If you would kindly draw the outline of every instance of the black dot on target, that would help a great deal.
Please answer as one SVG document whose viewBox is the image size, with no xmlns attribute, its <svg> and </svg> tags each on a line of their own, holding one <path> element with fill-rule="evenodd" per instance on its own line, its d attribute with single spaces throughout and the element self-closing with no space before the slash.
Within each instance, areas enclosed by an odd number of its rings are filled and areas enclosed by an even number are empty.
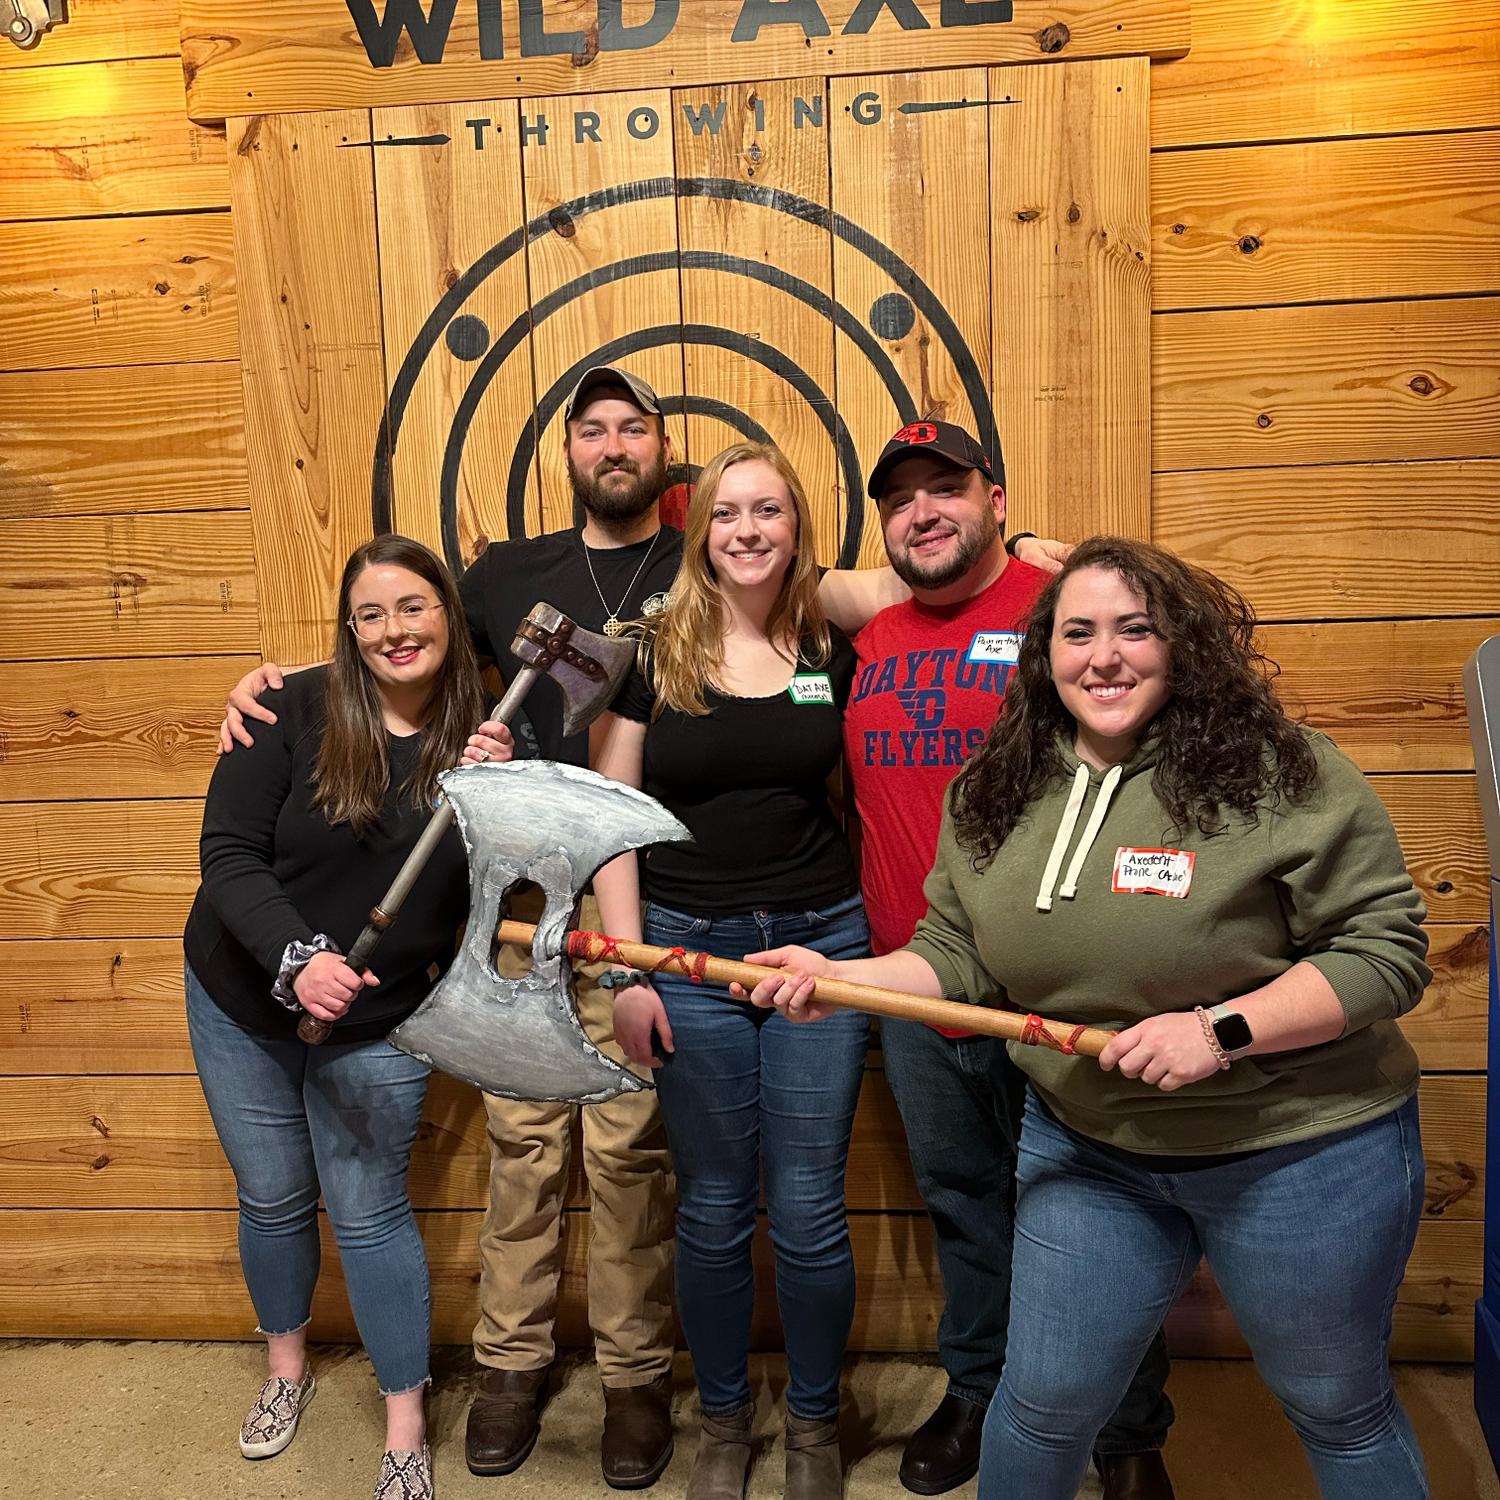
<svg viewBox="0 0 1500 1500">
<path fill-rule="evenodd" d="M 869 320 L 870 327 L 881 338 L 887 340 L 898 340 L 905 337 L 913 328 L 916 316 L 914 307 L 908 297 L 899 292 L 889 292 L 877 298 L 870 309 Z"/>
<path fill-rule="evenodd" d="M 475 361 L 482 357 L 490 345 L 490 332 L 483 320 L 473 315 L 463 314 L 452 319 L 446 330 L 446 341 L 449 349 L 456 358 L 466 361 Z"/>
</svg>

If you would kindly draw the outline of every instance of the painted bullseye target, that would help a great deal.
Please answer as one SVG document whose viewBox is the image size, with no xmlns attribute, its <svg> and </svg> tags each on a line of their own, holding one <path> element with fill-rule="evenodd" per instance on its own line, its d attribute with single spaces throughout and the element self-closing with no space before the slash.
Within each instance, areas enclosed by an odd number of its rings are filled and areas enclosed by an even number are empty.
<svg viewBox="0 0 1500 1500">
<path fill-rule="evenodd" d="M 425 477 L 423 489 L 436 496 L 443 550 L 454 568 L 464 566 L 458 520 L 459 478 L 467 441 L 500 373 L 549 319 L 600 289 L 663 273 L 708 273 L 725 278 L 724 308 L 737 307 L 736 284 L 752 283 L 825 321 L 842 337 L 840 346 L 867 364 L 890 406 L 886 431 L 927 414 L 883 343 L 907 337 L 920 317 L 933 337 L 926 357 L 943 360 L 974 413 L 979 439 L 990 452 L 999 449 L 986 374 L 949 313 L 919 274 L 887 246 L 837 212 L 791 192 L 718 177 L 656 177 L 616 185 L 571 199 L 513 231 L 457 276 L 422 325 L 398 369 L 376 445 L 372 483 L 372 518 L 376 531 L 392 529 L 395 519 L 393 467 L 411 394 L 431 358 L 440 348 L 469 370 L 442 445 L 438 472 Z M 828 232 L 875 267 L 888 287 L 858 314 L 823 290 L 770 262 L 717 250 L 664 248 L 628 254 L 563 283 L 524 308 L 504 328 L 494 328 L 470 308 L 476 291 L 511 259 L 548 235 L 573 235 L 584 217 L 672 196 L 724 201 Z M 856 443 L 830 392 L 769 336 L 699 320 L 639 326 L 580 350 L 576 361 L 536 394 L 535 420 L 523 421 L 502 472 L 489 476 L 502 495 L 507 534 L 515 538 L 531 534 L 525 507 L 539 432 L 545 434 L 583 370 L 596 363 L 625 363 L 645 351 L 680 345 L 725 351 L 781 390 L 780 402 L 801 403 L 815 415 L 834 457 L 844 508 L 836 562 L 849 567 L 858 559 L 865 518 L 863 467 Z M 739 435 L 759 442 L 777 442 L 775 427 L 710 390 L 691 390 L 681 397 L 662 392 L 665 415 L 710 418 Z M 673 465 L 666 514 L 670 521 L 701 466 L 697 462 Z"/>
</svg>

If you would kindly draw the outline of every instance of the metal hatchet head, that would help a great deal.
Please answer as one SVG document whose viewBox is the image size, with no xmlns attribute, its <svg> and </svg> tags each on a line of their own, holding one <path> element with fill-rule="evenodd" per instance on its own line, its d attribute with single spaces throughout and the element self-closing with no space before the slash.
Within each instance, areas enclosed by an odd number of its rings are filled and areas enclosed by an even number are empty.
<svg viewBox="0 0 1500 1500">
<path fill-rule="evenodd" d="M 585 630 L 552 605 L 539 601 L 522 622 L 512 643 L 512 651 L 525 665 L 551 677 L 561 690 L 563 701 L 563 734 L 570 737 L 589 725 L 609 705 L 626 676 L 637 649 L 637 642 Z"/>
<path fill-rule="evenodd" d="M 600 866 L 624 851 L 691 837 L 685 827 L 650 796 L 592 772 L 547 760 L 465 766 L 442 773 L 438 780 L 454 812 L 468 852 L 471 884 L 470 914 L 464 941 L 455 962 L 415 1013 L 390 1035 L 400 1049 L 489 1093 L 516 1099 L 595 1102 L 650 1086 L 603 1054 L 589 1041 L 577 1019 L 565 935 L 574 920 L 579 894 Z M 521 881 L 535 882 L 544 892 L 545 910 L 537 926 L 531 971 L 518 979 L 501 975 L 492 962 L 494 934 L 510 891 Z"/>
</svg>

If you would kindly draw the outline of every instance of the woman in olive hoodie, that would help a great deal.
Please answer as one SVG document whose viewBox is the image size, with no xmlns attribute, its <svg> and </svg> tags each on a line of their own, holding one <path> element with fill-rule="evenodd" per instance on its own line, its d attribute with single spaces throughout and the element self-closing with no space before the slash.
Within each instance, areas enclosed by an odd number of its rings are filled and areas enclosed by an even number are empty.
<svg viewBox="0 0 1500 1500">
<path fill-rule="evenodd" d="M 1252 642 L 1253 614 L 1235 590 L 1157 548 L 1107 537 L 1084 543 L 1038 601 L 1000 721 L 952 788 L 922 924 L 903 952 L 839 965 L 796 950 L 762 956 L 802 975 L 761 985 L 754 998 L 816 1020 L 809 975 L 825 973 L 1116 1029 L 1098 1065 L 1037 1047 L 1012 1048 L 1031 1082 L 1020 1154 L 1010 1337 L 1003 1379 L 985 1424 L 980 1500 L 1072 1500 L 1094 1440 L 1198 1259 L 1206 1257 L 1265 1378 L 1295 1425 L 1326 1500 L 1422 1500 L 1429 1492 L 1421 1453 L 1389 1380 L 1391 1313 L 1423 1206 L 1423 1168 L 1416 1105 L 1418 1063 L 1396 1024 L 1427 984 L 1423 911 L 1382 803 L 1332 742 L 1286 718 Z"/>
</svg>

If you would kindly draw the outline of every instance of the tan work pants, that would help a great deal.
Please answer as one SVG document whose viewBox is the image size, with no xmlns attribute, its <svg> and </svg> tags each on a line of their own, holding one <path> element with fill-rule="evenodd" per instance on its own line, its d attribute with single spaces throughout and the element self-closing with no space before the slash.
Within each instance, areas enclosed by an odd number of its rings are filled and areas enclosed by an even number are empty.
<svg viewBox="0 0 1500 1500">
<path fill-rule="evenodd" d="M 609 1387 L 626 1387 L 650 1382 L 670 1369 L 675 1331 L 672 1296 L 675 1213 L 674 1186 L 665 1134 L 653 1090 L 622 1095 L 607 1102 L 585 1105 L 521 1102 L 485 1095 L 491 1152 L 489 1200 L 480 1240 L 480 1317 L 474 1332 L 475 1356 L 482 1366 L 529 1371 L 548 1365 L 555 1355 L 554 1327 L 563 1256 L 562 1227 L 569 1178 L 573 1116 L 581 1109 L 584 1168 L 589 1190 L 588 1310 L 602 1382 Z M 611 994 L 595 982 L 604 965 L 576 969 L 579 1018 L 591 1041 L 616 1061 L 625 1061 L 612 1032 Z M 537 921 L 542 906 L 538 894 L 529 911 L 526 897 L 512 904 L 519 920 Z M 580 924 L 598 931 L 598 908 L 592 897 L 584 898 Z M 502 951 L 500 968 L 514 973 L 515 956 Z"/>
</svg>

